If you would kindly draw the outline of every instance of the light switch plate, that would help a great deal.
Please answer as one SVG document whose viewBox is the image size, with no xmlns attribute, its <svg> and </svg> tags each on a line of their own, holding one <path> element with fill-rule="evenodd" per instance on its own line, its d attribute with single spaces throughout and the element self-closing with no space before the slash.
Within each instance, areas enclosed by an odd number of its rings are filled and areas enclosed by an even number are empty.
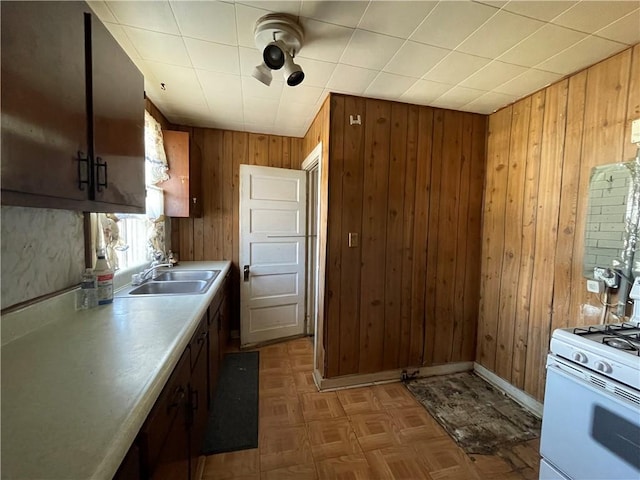
<svg viewBox="0 0 640 480">
<path fill-rule="evenodd" d="M 602 281 L 594 280 L 587 280 L 587 290 L 592 293 L 603 293 L 604 288 L 604 285 Z"/>
<path fill-rule="evenodd" d="M 348 244 L 349 248 L 351 248 L 358 247 L 359 243 L 358 242 L 358 233 L 349 232 L 348 237 Z"/>
<path fill-rule="evenodd" d="M 637 144 L 640 143 L 640 118 L 632 121 L 631 136 L 631 143 Z"/>
</svg>

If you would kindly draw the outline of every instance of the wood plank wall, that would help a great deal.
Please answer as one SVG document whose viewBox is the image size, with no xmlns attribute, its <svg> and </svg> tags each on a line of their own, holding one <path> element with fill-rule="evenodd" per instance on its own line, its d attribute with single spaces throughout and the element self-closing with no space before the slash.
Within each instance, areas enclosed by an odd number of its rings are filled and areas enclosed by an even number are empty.
<svg viewBox="0 0 640 480">
<path fill-rule="evenodd" d="M 180 260 L 232 260 L 231 276 L 233 301 L 231 329 L 239 329 L 239 283 L 240 279 L 238 263 L 239 255 L 239 164 L 245 164 L 298 169 L 304 158 L 302 138 L 297 138 L 204 128 L 176 127 L 181 130 L 189 131 L 202 153 L 202 172 L 200 180 L 202 184 L 203 215 L 199 218 L 171 218 L 171 240 L 172 250 L 178 253 Z"/>
<path fill-rule="evenodd" d="M 478 330 L 477 361 L 498 375 L 539 400 L 544 399 L 545 361 L 551 334 L 554 328 L 599 323 L 601 308 L 598 298 L 586 292 L 586 281 L 582 275 L 585 217 L 590 170 L 593 166 L 631 160 L 637 150 L 630 142 L 631 120 L 640 117 L 640 44 L 613 57 L 546 88 L 490 116 L 487 146 L 487 164 L 482 245 L 481 297 Z"/>
<path fill-rule="evenodd" d="M 486 116 L 370 99 L 332 94 L 330 110 L 330 147 L 325 317 L 326 377 L 367 373 L 412 366 L 474 360 L 479 287 L 482 193 L 485 163 Z M 349 248 L 349 233 L 359 234 L 359 246 Z M 349 114 L 362 117 L 362 125 L 349 125 Z"/>
</svg>

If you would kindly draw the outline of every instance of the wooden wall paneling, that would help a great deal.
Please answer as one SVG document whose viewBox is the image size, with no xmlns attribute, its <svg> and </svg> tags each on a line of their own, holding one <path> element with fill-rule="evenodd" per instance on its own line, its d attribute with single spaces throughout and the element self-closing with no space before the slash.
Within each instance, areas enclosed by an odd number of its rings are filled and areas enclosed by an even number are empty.
<svg viewBox="0 0 640 480">
<path fill-rule="evenodd" d="M 219 190 L 221 205 L 222 228 L 221 229 L 222 240 L 221 258 L 225 260 L 233 260 L 233 231 L 234 227 L 233 204 L 233 195 L 232 191 L 234 184 L 233 157 L 234 139 L 234 135 L 232 131 L 223 131 L 223 148 L 224 154 L 221 165 L 221 184 Z"/>
<path fill-rule="evenodd" d="M 454 275 L 455 285 L 453 289 L 452 342 L 448 361 L 455 361 L 466 360 L 462 355 L 466 318 L 464 313 L 467 283 L 467 270 L 476 259 L 470 257 L 466 240 L 469 236 L 468 223 L 470 212 L 474 207 L 470 205 L 471 169 L 473 142 L 473 123 L 474 115 L 464 114 L 462 118 L 462 124 L 460 132 L 461 149 L 459 161 L 458 203 L 457 221 L 457 241 L 455 245 L 455 266 Z M 470 291 L 468 296 L 472 296 Z"/>
<path fill-rule="evenodd" d="M 249 165 L 265 166 L 269 166 L 269 136 L 261 134 L 249 133 Z"/>
<path fill-rule="evenodd" d="M 551 329 L 567 327 L 571 323 L 574 278 L 578 282 L 582 275 L 582 253 L 577 256 L 579 249 L 575 241 L 581 234 L 576 228 L 578 202 L 580 202 L 579 189 L 581 175 L 591 175 L 581 166 L 582 148 L 582 139 L 585 99 L 586 71 L 569 78 L 565 136 L 564 163 L 562 177 L 558 233 L 554 278 L 553 303 L 553 315 Z"/>
<path fill-rule="evenodd" d="M 281 137 L 282 145 L 282 168 L 292 169 L 291 158 L 291 138 L 287 137 Z"/>
<path fill-rule="evenodd" d="M 332 124 L 330 141 L 332 146 L 331 156 L 332 168 L 337 162 L 341 162 L 342 204 L 339 209 L 341 213 L 341 227 L 338 233 L 341 257 L 340 309 L 339 313 L 340 325 L 339 333 L 340 357 L 339 375 L 351 374 L 359 372 L 360 312 L 360 288 L 361 246 L 351 248 L 347 245 L 349 232 L 356 233 L 362 237 L 363 170 L 364 160 L 364 141 L 365 101 L 361 98 L 346 96 L 337 96 L 331 105 Z M 360 114 L 363 120 L 363 125 L 348 125 L 347 118 L 349 114 Z M 338 132 L 343 132 L 342 136 L 334 139 Z"/>
<path fill-rule="evenodd" d="M 305 139 L 297 138 L 289 138 L 290 144 L 289 157 L 290 155 L 290 169 L 301 169 L 302 163 L 308 154 L 308 151 L 303 154 L 302 150 L 302 146 Z M 328 149 L 328 145 L 324 147 Z"/>
<path fill-rule="evenodd" d="M 487 166 L 483 221 L 482 276 L 482 284 L 480 302 L 478 330 L 478 337 L 482 339 L 478 353 L 480 364 L 491 370 L 495 370 L 497 325 L 500 299 L 500 292 L 505 224 L 505 214 L 508 172 L 508 156 L 510 140 L 510 130 L 513 107 L 509 106 L 490 116 L 488 131 Z"/>
<path fill-rule="evenodd" d="M 520 264 L 522 241 L 522 203 L 524 195 L 529 124 L 531 116 L 531 97 L 513 105 L 510 129 L 511 133 L 508 163 L 507 198 L 505 210 L 505 227 L 501 277 L 501 290 L 506 293 L 500 296 L 497 332 L 496 365 L 496 373 L 507 381 L 511 381 L 513 350 L 515 326 L 517 322 L 517 299 L 516 295 L 520 270 Z"/>
<path fill-rule="evenodd" d="M 360 239 L 362 260 L 360 294 L 360 350 L 359 373 L 381 372 L 383 359 L 385 285 L 386 215 L 380 213 L 387 211 L 387 200 L 389 165 L 390 119 L 390 102 L 374 100 L 366 100 L 365 144 L 365 161 L 363 191 L 362 234 Z"/>
<path fill-rule="evenodd" d="M 204 246 L 205 242 L 204 225 L 205 221 L 203 208 L 203 214 L 199 217 L 193 218 L 193 230 L 194 238 L 193 242 L 194 246 L 194 260 L 200 261 L 205 259 Z M 202 151 L 203 137 L 203 133 L 202 129 L 198 129 L 190 128 L 190 157 L 192 154 L 192 148 L 200 148 Z M 203 179 L 202 170 L 202 163 L 196 178 L 189 177 L 189 182 L 198 182 L 202 183 Z M 203 202 L 203 195 L 199 196 L 198 201 Z M 200 191 L 204 193 L 201 186 Z"/>
<path fill-rule="evenodd" d="M 563 162 L 568 80 L 547 87 L 541 154 L 537 225 L 532 289 L 529 328 L 527 339 L 527 367 L 525 375 L 525 391 L 540 399 L 544 390 L 545 372 L 544 368 L 546 355 L 548 350 L 553 303 L 553 276 L 556 253 L 557 234 Z"/>
<path fill-rule="evenodd" d="M 468 234 L 465 240 L 467 257 L 465 276 L 464 315 L 463 313 L 464 325 L 462 335 L 462 347 L 460 360 L 471 360 L 475 358 L 480 288 L 480 273 L 482 246 L 480 240 L 482 236 L 482 217 L 483 195 L 486 161 L 486 143 L 487 121 L 485 116 L 473 115 L 473 132 L 470 163 L 469 206 L 467 224 L 467 230 Z"/>
<path fill-rule="evenodd" d="M 628 97 L 626 117 L 626 123 L 623 138 L 623 161 L 630 160 L 636 156 L 638 147 L 631 143 L 631 126 L 632 120 L 640 118 L 640 43 L 631 49 L 631 64 L 629 69 L 628 92 Z"/>
<path fill-rule="evenodd" d="M 240 304 L 240 276 L 239 247 L 240 243 L 239 232 L 239 165 L 249 163 L 248 148 L 248 134 L 243 132 L 233 132 L 232 143 L 232 155 L 233 182 L 231 194 L 232 195 L 233 217 L 232 234 L 233 232 L 233 262 L 231 270 L 231 290 L 233 311 L 232 316 L 235 328 L 239 330 Z"/>
<path fill-rule="evenodd" d="M 329 171 L 329 185 L 327 231 L 327 254 L 325 308 L 324 324 L 326 352 L 326 376 L 333 376 L 338 375 L 341 369 L 341 344 L 342 340 L 340 311 L 342 274 L 341 267 L 341 251 L 343 240 L 341 235 L 342 181 L 344 158 L 344 138 L 345 134 L 344 115 L 344 97 L 336 97 L 331 99 L 331 123 L 332 133 L 330 141 L 331 160 Z"/>
<path fill-rule="evenodd" d="M 172 251 L 178 255 L 178 259 L 180 259 L 179 253 L 180 251 L 181 238 L 180 225 L 179 219 L 175 218 L 170 218 L 170 247 Z"/>
<path fill-rule="evenodd" d="M 432 134 L 433 140 L 431 163 L 429 201 L 429 211 L 426 244 L 427 251 L 425 275 L 424 326 L 423 364 L 432 365 L 434 360 L 435 341 L 437 325 L 437 303 L 439 299 L 437 295 L 439 250 L 440 212 L 442 172 L 444 141 L 444 124 L 445 110 L 438 109 L 434 110 L 434 117 Z"/>
<path fill-rule="evenodd" d="M 179 260 L 194 261 L 194 253 L 193 220 L 192 218 L 178 218 L 180 229 L 180 242 Z"/>
<path fill-rule="evenodd" d="M 388 370 L 405 366 L 399 364 L 399 354 L 401 338 L 402 289 L 397 287 L 402 285 L 404 248 L 404 202 L 408 123 L 408 105 L 392 102 L 390 116 L 390 143 L 387 197 L 386 248 L 384 316 L 383 369 Z"/>
<path fill-rule="evenodd" d="M 415 210 L 416 180 L 417 156 L 418 152 L 419 118 L 420 107 L 409 104 L 407 120 L 407 148 L 405 166 L 403 228 L 403 244 L 401 296 L 401 314 L 400 343 L 398 361 L 400 366 L 411 366 L 410 359 L 412 312 L 411 307 L 412 303 L 413 255 L 414 224 Z"/>
<path fill-rule="evenodd" d="M 429 221 L 432 153 L 433 139 L 434 109 L 427 107 L 421 107 L 419 111 L 416 174 L 415 187 L 414 212 L 412 277 L 411 284 L 412 288 L 411 301 L 411 338 L 409 352 L 409 365 L 415 366 L 423 364 L 425 344 L 425 299 L 427 256 L 427 236 L 429 228 Z"/>
<path fill-rule="evenodd" d="M 526 153 L 525 181 L 522 205 L 522 234 L 519 279 L 516 294 L 516 310 L 512 364 L 511 382 L 520 389 L 524 389 L 524 381 L 526 369 L 527 341 L 531 303 L 531 288 L 535 255 L 536 221 L 538 209 L 538 192 L 544 112 L 546 97 L 546 89 L 532 96 L 529 126 L 528 143 Z"/>
<path fill-rule="evenodd" d="M 435 297 L 433 301 L 435 315 L 430 320 L 427 316 L 427 325 L 435 325 L 435 330 L 432 334 L 437 339 L 430 353 L 430 364 L 440 364 L 450 361 L 454 340 L 453 336 L 454 324 L 457 320 L 455 316 L 456 258 L 457 249 L 455 239 L 462 238 L 457 231 L 460 194 L 459 190 L 462 149 L 462 123 L 463 113 L 444 110 L 443 122 L 441 162 L 434 161 L 432 169 L 438 165 L 440 181 L 437 189 L 434 176 L 436 170 L 432 170 L 432 194 L 438 192 L 438 224 L 433 236 L 436 243 L 436 255 L 434 264 L 428 264 L 428 270 L 436 271 L 435 284 Z M 432 197 L 432 213 L 435 209 L 434 197 Z M 436 226 L 431 221 L 429 226 Z"/>
<path fill-rule="evenodd" d="M 269 166 L 279 168 L 283 168 L 283 156 L 282 137 L 273 135 L 269 136 Z"/>
</svg>

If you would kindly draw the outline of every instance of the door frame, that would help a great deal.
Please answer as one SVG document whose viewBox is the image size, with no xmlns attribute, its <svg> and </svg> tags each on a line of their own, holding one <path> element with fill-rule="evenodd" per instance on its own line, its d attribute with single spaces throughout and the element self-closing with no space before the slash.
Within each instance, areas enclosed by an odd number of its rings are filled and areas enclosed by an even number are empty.
<svg viewBox="0 0 640 480">
<path fill-rule="evenodd" d="M 322 180 L 322 169 L 323 165 L 322 156 L 323 149 L 322 142 L 319 142 L 313 150 L 306 157 L 301 166 L 302 170 L 309 172 L 317 168 L 317 181 L 315 186 L 317 201 L 315 207 L 315 215 L 317 227 L 317 234 L 315 237 L 315 242 L 317 262 L 313 269 L 313 274 L 315 277 L 315 297 L 316 301 L 312 315 L 314 342 L 314 370 L 319 370 L 318 359 L 318 340 L 322 340 L 322 335 L 323 323 L 320 317 L 321 305 L 325 301 L 320 296 L 324 289 L 320 289 L 320 282 L 325 280 L 321 274 L 320 262 L 323 257 L 320 250 L 321 224 L 321 216 L 322 192 L 321 188 Z M 311 274 L 309 270 L 309 262 L 307 257 L 307 276 Z M 310 207 L 309 200 L 307 200 L 307 212 Z M 307 324 L 305 329 L 308 334 L 309 329 Z M 308 182 L 307 195 L 309 192 L 309 188 L 310 182 Z M 306 237 L 311 238 L 309 231 Z M 308 257 L 310 249 L 307 249 L 307 255 Z"/>
</svg>

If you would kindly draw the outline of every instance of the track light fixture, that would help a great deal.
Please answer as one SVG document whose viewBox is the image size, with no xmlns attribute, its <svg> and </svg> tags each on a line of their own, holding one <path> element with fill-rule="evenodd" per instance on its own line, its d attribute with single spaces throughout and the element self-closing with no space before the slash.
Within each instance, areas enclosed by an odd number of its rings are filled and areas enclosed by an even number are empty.
<svg viewBox="0 0 640 480">
<path fill-rule="evenodd" d="M 304 79 L 303 69 L 292 60 L 302 47 L 303 31 L 294 18 L 284 14 L 267 14 L 259 19 L 256 23 L 254 33 L 256 44 L 262 51 L 263 62 L 254 68 L 252 76 L 266 85 L 270 84 L 272 79 L 271 70 L 278 70 L 284 67 L 283 74 L 288 86 L 298 86 Z"/>
</svg>

